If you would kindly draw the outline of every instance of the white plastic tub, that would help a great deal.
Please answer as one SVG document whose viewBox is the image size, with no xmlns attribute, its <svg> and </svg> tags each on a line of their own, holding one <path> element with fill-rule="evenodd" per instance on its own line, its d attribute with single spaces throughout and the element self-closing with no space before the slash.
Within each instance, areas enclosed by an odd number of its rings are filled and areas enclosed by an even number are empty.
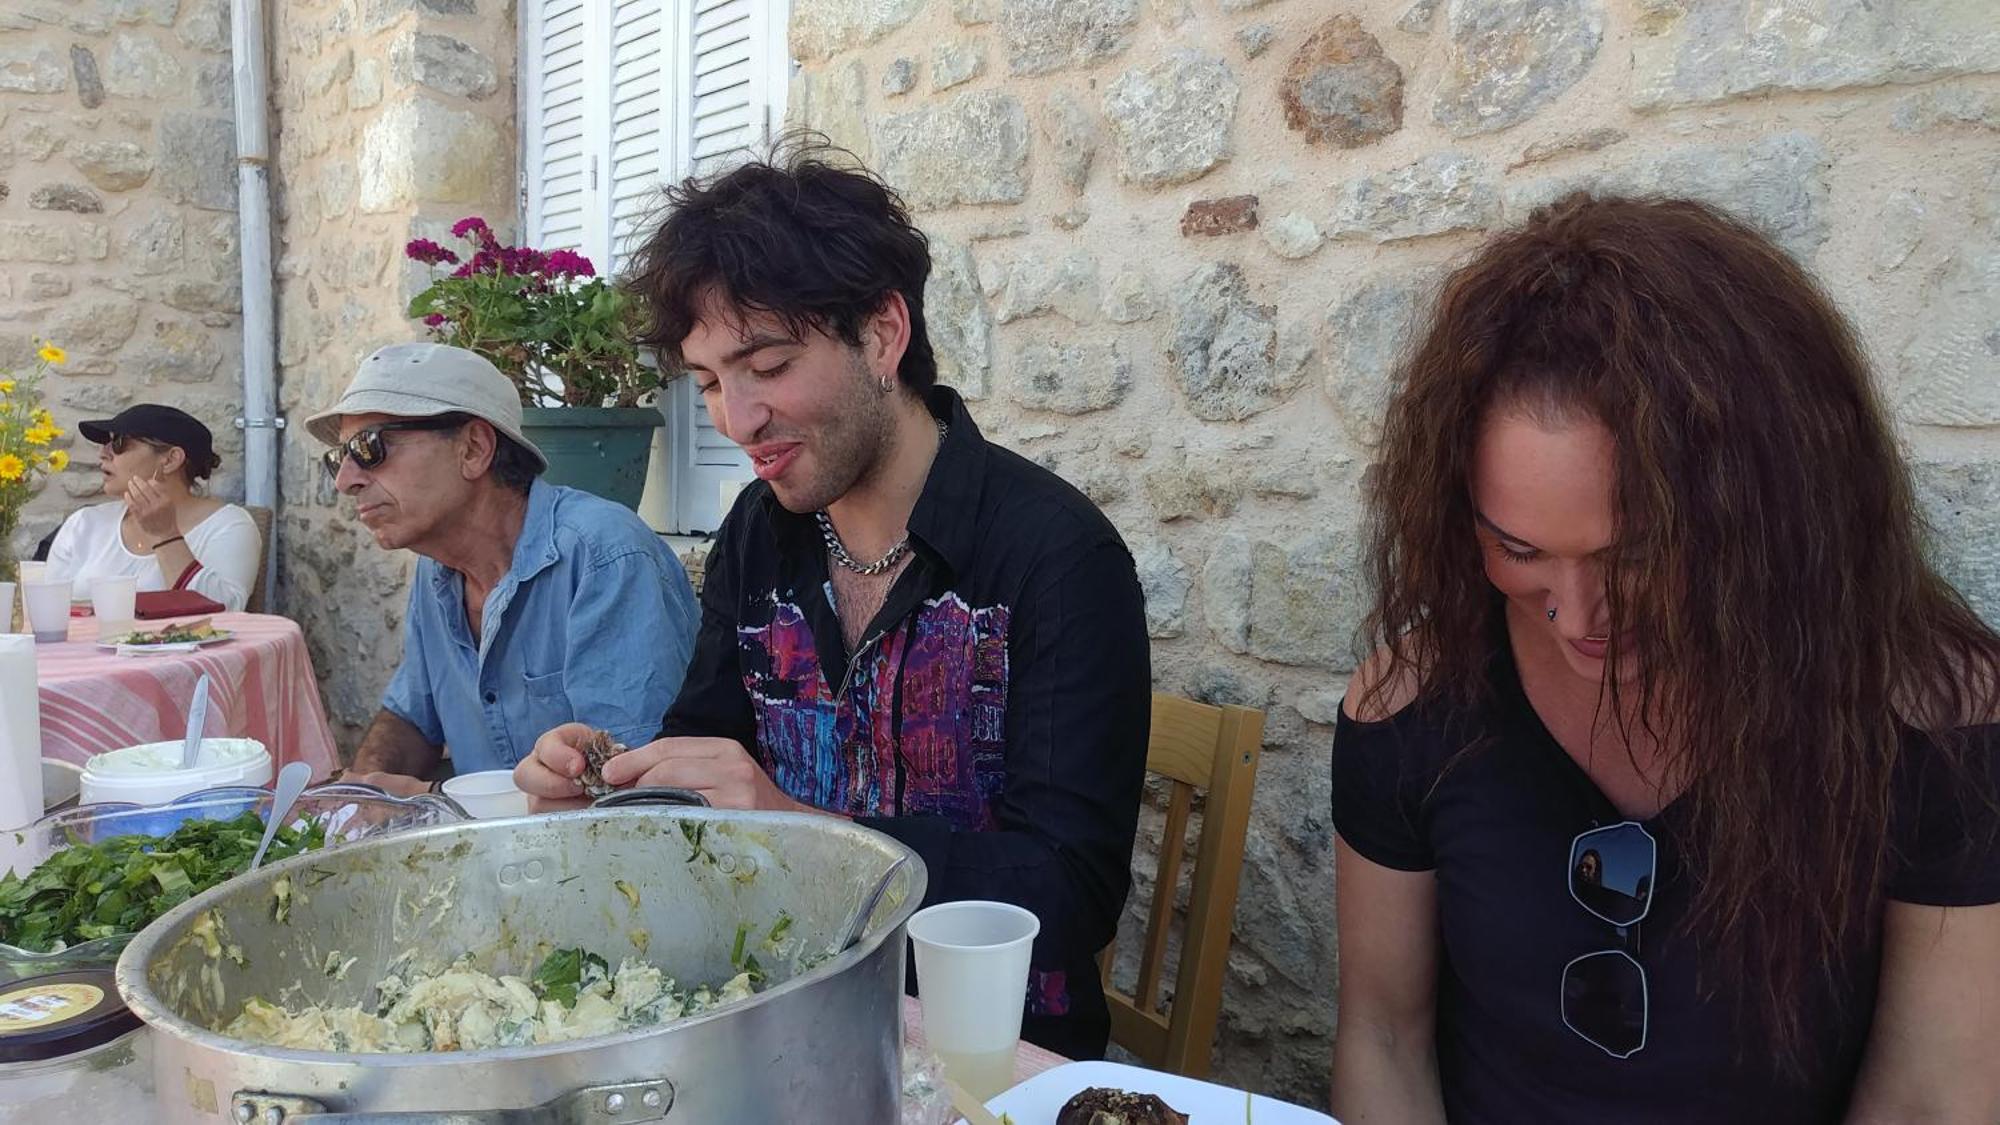
<svg viewBox="0 0 2000 1125">
<path fill-rule="evenodd" d="M 184 770 L 179 765 L 183 747 L 181 740 L 140 745 L 95 756 L 86 763 L 81 780 L 80 801 L 85 804 L 118 801 L 149 805 L 160 804 L 199 790 L 229 785 L 268 786 L 275 772 L 271 756 L 262 743 L 252 739 L 204 738 L 195 766 Z"/>
</svg>

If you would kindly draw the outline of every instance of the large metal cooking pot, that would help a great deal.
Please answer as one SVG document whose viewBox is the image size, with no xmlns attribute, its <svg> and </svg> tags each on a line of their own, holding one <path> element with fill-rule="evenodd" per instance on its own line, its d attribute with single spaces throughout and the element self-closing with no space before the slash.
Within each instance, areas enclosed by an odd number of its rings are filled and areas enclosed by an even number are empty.
<svg viewBox="0 0 2000 1125">
<path fill-rule="evenodd" d="M 927 875 L 914 852 L 886 836 L 828 817 L 688 808 L 596 808 L 588 811 L 440 827 L 288 859 L 216 888 L 162 916 L 131 943 L 116 968 L 122 997 L 155 1031 L 159 1122 L 432 1123 L 543 1121 L 880 1124 L 898 1119 L 905 922 L 922 901 Z M 639 955 L 688 985 L 728 980 L 740 926 L 770 981 L 754 998 L 670 1024 L 580 1042 L 468 1052 L 353 1054 L 280 1049 L 218 1035 L 251 996 L 297 1005 L 373 1003 L 373 986 L 392 961 L 413 951 L 417 970 L 436 968 L 469 951 L 488 972 L 526 975 L 549 949 L 584 946 L 613 962 Z M 895 862 L 905 860 L 857 945 L 835 954 L 844 925 Z M 324 970 L 351 957 L 360 960 L 342 975 Z M 277 907 L 281 882 L 291 898 L 281 921 Z M 777 942 L 766 940 L 782 917 L 792 919 Z"/>
</svg>

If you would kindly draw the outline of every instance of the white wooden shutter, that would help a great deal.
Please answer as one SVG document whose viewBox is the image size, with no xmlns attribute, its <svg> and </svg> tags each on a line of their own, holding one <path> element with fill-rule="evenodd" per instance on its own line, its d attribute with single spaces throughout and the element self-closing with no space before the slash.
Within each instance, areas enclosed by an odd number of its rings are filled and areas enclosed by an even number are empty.
<svg viewBox="0 0 2000 1125">
<path fill-rule="evenodd" d="M 522 164 L 524 233 L 532 246 L 579 249 L 607 275 L 621 271 L 658 210 L 660 187 L 690 174 L 706 175 L 765 149 L 775 122 L 782 121 L 789 70 L 786 42 L 790 0 L 523 0 Z M 661 400 L 667 419 L 668 525 L 674 531 L 713 530 L 720 521 L 721 483 L 751 478 L 748 459 L 713 427 L 689 380 L 682 379 Z"/>
<path fill-rule="evenodd" d="M 550 249 L 564 248 L 587 252 L 588 216 L 592 208 L 589 186 L 590 157 L 587 121 L 587 6 L 585 0 L 526 0 L 523 65 L 531 79 L 523 83 L 523 229 L 526 243 Z"/>
</svg>

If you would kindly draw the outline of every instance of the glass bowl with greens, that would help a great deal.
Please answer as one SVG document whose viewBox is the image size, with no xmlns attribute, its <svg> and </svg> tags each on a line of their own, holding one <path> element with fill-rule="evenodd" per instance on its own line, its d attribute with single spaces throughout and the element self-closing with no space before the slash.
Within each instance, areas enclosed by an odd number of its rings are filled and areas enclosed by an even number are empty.
<svg viewBox="0 0 2000 1125">
<path fill-rule="evenodd" d="M 271 791 L 246 786 L 202 790 L 159 806 L 105 803 L 63 809 L 22 828 L 0 832 L 0 982 L 47 973 L 113 965 L 133 934 L 174 906 L 243 872 L 261 837 L 272 799 Z M 305 791 L 275 839 L 265 862 L 355 840 L 469 819 L 451 799 L 429 794 L 400 799 L 369 785 L 335 782 Z"/>
</svg>

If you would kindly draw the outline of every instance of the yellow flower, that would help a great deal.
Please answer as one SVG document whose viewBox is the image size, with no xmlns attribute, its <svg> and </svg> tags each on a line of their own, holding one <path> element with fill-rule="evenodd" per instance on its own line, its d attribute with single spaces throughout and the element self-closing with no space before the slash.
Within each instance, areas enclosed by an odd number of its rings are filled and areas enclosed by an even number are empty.
<svg viewBox="0 0 2000 1125">
<path fill-rule="evenodd" d="M 52 414 L 45 408 L 37 408 L 32 412 L 31 419 L 35 425 L 54 430 L 54 423 Z"/>
<path fill-rule="evenodd" d="M 46 445 L 56 436 L 52 426 L 38 425 L 26 430 L 23 436 L 26 442 L 32 445 Z"/>
<path fill-rule="evenodd" d="M 21 458 L 13 454 L 0 454 L 0 481 L 6 481 L 11 482 L 21 480 L 25 472 L 26 467 Z"/>
<path fill-rule="evenodd" d="M 60 449 L 51 452 L 48 456 L 48 465 L 52 471 L 59 472 L 65 470 L 70 460 L 68 452 Z"/>
<path fill-rule="evenodd" d="M 38 351 L 39 358 L 49 364 L 59 366 L 65 363 L 67 358 L 66 353 L 63 349 L 51 343 L 44 343 Z"/>
<path fill-rule="evenodd" d="M 16 388 L 16 384 L 14 380 L 0 380 L 0 394 L 10 394 L 14 392 Z"/>
</svg>

